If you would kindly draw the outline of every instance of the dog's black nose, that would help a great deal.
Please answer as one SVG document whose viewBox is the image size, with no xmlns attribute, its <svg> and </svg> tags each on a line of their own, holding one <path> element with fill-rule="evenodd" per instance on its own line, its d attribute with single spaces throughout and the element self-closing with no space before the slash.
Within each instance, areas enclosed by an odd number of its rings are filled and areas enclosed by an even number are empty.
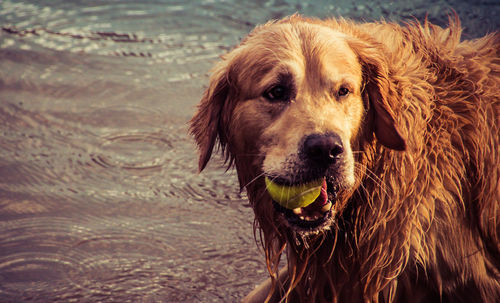
<svg viewBox="0 0 500 303">
<path fill-rule="evenodd" d="M 343 150 L 343 146 L 341 138 L 336 134 L 328 133 L 330 134 L 314 134 L 307 136 L 303 144 L 303 152 L 307 158 L 320 164 L 324 164 L 326 165 L 335 163 L 342 156 Z"/>
</svg>

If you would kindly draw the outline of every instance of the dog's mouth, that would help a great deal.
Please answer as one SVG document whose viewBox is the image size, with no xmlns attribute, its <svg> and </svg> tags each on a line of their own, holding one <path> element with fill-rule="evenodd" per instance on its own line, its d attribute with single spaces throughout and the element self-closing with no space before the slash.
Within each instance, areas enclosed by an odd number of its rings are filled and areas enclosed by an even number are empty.
<svg viewBox="0 0 500 303">
<path fill-rule="evenodd" d="M 299 232 L 314 232 L 329 228 L 329 226 L 334 222 L 334 208 L 333 206 L 336 200 L 338 190 L 338 186 L 334 182 L 323 179 L 319 196 L 311 203 L 304 207 L 288 208 L 273 200 L 274 209 L 283 216 L 290 227 Z M 289 185 L 292 186 L 300 186 L 300 184 Z"/>
</svg>

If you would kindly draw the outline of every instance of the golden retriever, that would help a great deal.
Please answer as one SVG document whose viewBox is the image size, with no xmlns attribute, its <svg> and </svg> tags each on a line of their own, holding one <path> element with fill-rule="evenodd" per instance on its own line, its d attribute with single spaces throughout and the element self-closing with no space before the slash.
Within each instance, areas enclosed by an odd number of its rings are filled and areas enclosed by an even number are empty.
<svg viewBox="0 0 500 303">
<path fill-rule="evenodd" d="M 384 22 L 358 23 L 342 19 L 317 20 L 294 15 L 258 27 L 215 66 L 207 89 L 191 122 L 190 129 L 200 149 L 199 168 L 201 172 L 217 144 L 229 166 L 235 165 L 241 189 L 245 188 L 256 217 L 255 226 L 260 232 L 270 278 L 244 300 L 250 302 L 274 301 L 287 302 L 498 302 L 500 298 L 500 146 L 500 32 L 476 40 L 460 41 L 461 29 L 458 17 L 450 18 L 450 26 L 445 29 L 429 23 L 412 22 L 402 25 Z M 289 209 L 276 204 L 266 189 L 265 177 L 283 186 L 293 186 L 323 177 L 322 194 L 311 205 Z M 288 265 L 280 271 L 279 264 L 284 253 Z"/>
</svg>

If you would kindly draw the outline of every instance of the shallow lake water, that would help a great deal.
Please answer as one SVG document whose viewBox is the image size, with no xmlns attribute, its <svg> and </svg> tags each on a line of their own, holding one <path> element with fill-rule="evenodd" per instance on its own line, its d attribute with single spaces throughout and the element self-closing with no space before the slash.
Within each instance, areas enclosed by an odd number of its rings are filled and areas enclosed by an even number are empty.
<svg viewBox="0 0 500 303">
<path fill-rule="evenodd" d="M 201 174 L 197 173 L 197 152 L 192 140 L 187 134 L 187 124 L 206 85 L 208 72 L 219 56 L 230 49 L 256 25 L 297 12 L 317 17 L 342 16 L 367 21 L 383 17 L 389 20 L 423 19 L 427 12 L 431 21 L 445 25 L 451 7 L 456 10 L 466 28 L 465 36 L 471 38 L 500 28 L 500 3 L 495 0 L 470 3 L 463 1 L 323 1 L 267 0 L 239 2 L 234 0 L 178 1 L 161 0 L 135 1 L 8 1 L 0 1 L 0 188 L 0 302 L 236 302 L 267 276 L 262 253 L 253 236 L 253 215 L 244 194 L 240 193 L 234 171 L 227 171 L 216 160 Z"/>
</svg>

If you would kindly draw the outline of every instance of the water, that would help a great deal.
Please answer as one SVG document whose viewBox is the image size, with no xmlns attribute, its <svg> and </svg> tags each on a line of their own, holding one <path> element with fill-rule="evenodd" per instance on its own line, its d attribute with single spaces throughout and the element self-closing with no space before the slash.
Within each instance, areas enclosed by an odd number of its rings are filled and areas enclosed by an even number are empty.
<svg viewBox="0 0 500 303">
<path fill-rule="evenodd" d="M 461 15 L 468 37 L 474 37 L 499 28 L 499 2 L 493 1 L 471 4 L 459 1 L 414 1 L 402 2 L 316 1 L 307 4 L 297 0 L 256 1 L 243 4 L 233 1 L 111 1 L 0 1 L 0 170 L 0 302 L 159 302 L 236 302 L 266 276 L 263 253 L 255 243 L 252 230 L 253 214 L 243 193 L 239 192 L 234 171 L 226 172 L 217 161 L 198 175 L 195 145 L 187 133 L 187 124 L 207 82 L 207 73 L 214 62 L 257 24 L 296 12 L 322 17 L 336 15 L 368 20 L 384 17 L 395 20 L 412 16 L 422 18 L 427 11 L 431 20 L 445 25 L 450 5 Z"/>
</svg>

